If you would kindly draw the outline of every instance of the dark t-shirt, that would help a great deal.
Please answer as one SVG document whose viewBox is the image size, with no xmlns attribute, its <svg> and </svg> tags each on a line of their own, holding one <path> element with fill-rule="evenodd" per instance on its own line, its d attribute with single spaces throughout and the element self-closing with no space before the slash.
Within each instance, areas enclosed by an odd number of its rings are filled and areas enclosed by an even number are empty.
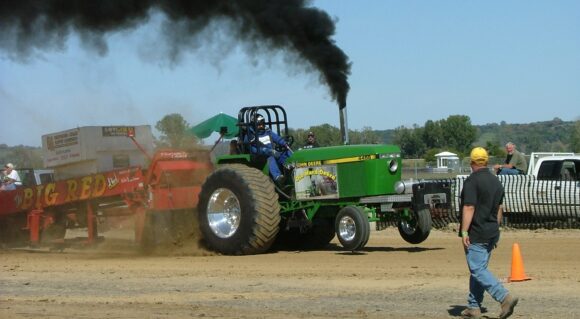
<svg viewBox="0 0 580 319">
<path fill-rule="evenodd" d="M 499 238 L 499 225 L 497 219 L 497 214 L 499 206 L 503 203 L 504 193 L 503 187 L 498 178 L 487 169 L 481 169 L 471 174 L 465 181 L 461 195 L 461 213 L 464 205 L 473 205 L 475 208 L 474 216 L 469 229 L 469 233 L 470 241 L 474 243 L 486 243 L 493 239 Z"/>
<path fill-rule="evenodd" d="M 506 157 L 505 164 L 509 164 L 513 156 L 513 154 L 508 154 Z"/>
<path fill-rule="evenodd" d="M 305 146 L 302 148 L 307 149 L 315 148 L 319 147 L 318 143 L 316 142 L 312 143 L 308 143 L 308 141 Z"/>
</svg>

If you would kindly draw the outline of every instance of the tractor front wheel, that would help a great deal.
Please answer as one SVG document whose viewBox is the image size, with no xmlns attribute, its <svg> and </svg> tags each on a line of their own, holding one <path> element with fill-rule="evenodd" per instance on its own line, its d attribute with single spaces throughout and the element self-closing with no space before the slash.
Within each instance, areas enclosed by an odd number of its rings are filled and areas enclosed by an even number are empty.
<svg viewBox="0 0 580 319">
<path fill-rule="evenodd" d="M 362 208 L 354 206 L 346 206 L 340 210 L 335 219 L 335 226 L 336 234 L 340 242 L 345 249 L 353 251 L 362 249 L 368 242 L 370 234 L 370 227 L 367 215 Z"/>
<path fill-rule="evenodd" d="M 429 209 L 421 209 L 416 212 L 413 211 L 410 216 L 410 219 L 404 219 L 398 222 L 398 228 L 399 232 L 403 239 L 409 243 L 414 244 L 418 244 L 426 240 L 430 233 L 432 225 L 432 221 Z"/>
</svg>

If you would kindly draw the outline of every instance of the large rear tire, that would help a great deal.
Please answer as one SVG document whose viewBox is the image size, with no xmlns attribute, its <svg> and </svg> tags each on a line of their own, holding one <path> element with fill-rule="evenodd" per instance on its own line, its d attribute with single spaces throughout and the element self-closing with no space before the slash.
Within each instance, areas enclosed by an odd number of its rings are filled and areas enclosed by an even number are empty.
<svg viewBox="0 0 580 319">
<path fill-rule="evenodd" d="M 403 220 L 399 221 L 398 226 L 399 232 L 403 239 L 409 243 L 414 244 L 418 244 L 422 242 L 428 238 L 432 225 L 432 221 L 429 209 L 420 209 L 418 212 L 412 212 L 410 220 Z"/>
<path fill-rule="evenodd" d="M 340 242 L 345 249 L 353 251 L 360 250 L 367 244 L 370 236 L 370 226 L 367 215 L 362 208 L 354 206 L 346 206 L 340 210 L 335 219 L 335 226 L 336 234 Z"/>
<path fill-rule="evenodd" d="M 259 170 L 240 164 L 224 165 L 210 175 L 206 180 L 200 193 L 198 207 L 199 224 L 203 237 L 203 241 L 208 248 L 223 254 L 232 255 L 244 255 L 264 253 L 270 248 L 278 233 L 280 221 L 278 195 L 271 180 Z"/>
</svg>

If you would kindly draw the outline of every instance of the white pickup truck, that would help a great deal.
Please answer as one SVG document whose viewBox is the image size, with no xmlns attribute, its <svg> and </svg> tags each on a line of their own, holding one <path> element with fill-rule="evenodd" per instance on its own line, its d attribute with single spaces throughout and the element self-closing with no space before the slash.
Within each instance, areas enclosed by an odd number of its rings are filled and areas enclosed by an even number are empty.
<svg viewBox="0 0 580 319">
<path fill-rule="evenodd" d="M 528 175 L 497 175 L 505 188 L 504 211 L 511 219 L 517 220 L 518 216 L 525 217 L 531 215 L 538 218 L 573 220 L 580 221 L 580 183 L 580 154 L 568 153 L 532 153 L 529 162 Z M 455 208 L 459 210 L 459 200 L 464 181 L 467 175 L 457 176 L 455 198 Z"/>
</svg>

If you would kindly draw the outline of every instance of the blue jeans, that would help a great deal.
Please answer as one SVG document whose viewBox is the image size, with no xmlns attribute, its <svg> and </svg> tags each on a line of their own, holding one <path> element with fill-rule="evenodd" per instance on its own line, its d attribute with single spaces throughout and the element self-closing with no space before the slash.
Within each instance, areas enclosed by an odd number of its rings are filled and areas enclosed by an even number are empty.
<svg viewBox="0 0 580 319">
<path fill-rule="evenodd" d="M 470 278 L 469 287 L 470 292 L 467 299 L 469 308 L 480 308 L 484 297 L 484 291 L 487 291 L 491 295 L 493 299 L 499 302 L 502 302 L 509 292 L 503 286 L 487 268 L 491 255 L 491 251 L 494 249 L 496 241 L 493 241 L 489 243 L 471 243 L 466 251 L 467 263 L 471 274 Z"/>
<path fill-rule="evenodd" d="M 282 173 L 280 169 L 280 166 L 284 165 L 285 162 L 287 158 L 291 155 L 289 151 L 285 151 L 280 153 L 278 157 L 273 156 L 269 156 L 268 159 L 269 170 L 270 174 L 275 181 L 278 176 L 282 175 Z"/>
<path fill-rule="evenodd" d="M 519 175 L 520 173 L 521 172 L 517 169 L 513 168 L 503 168 L 499 171 L 499 175 Z"/>
<path fill-rule="evenodd" d="M 2 190 L 4 190 L 9 191 L 14 190 L 16 189 L 16 185 L 13 183 L 9 183 L 11 184 L 5 184 L 1 186 L 3 186 Z"/>
</svg>

